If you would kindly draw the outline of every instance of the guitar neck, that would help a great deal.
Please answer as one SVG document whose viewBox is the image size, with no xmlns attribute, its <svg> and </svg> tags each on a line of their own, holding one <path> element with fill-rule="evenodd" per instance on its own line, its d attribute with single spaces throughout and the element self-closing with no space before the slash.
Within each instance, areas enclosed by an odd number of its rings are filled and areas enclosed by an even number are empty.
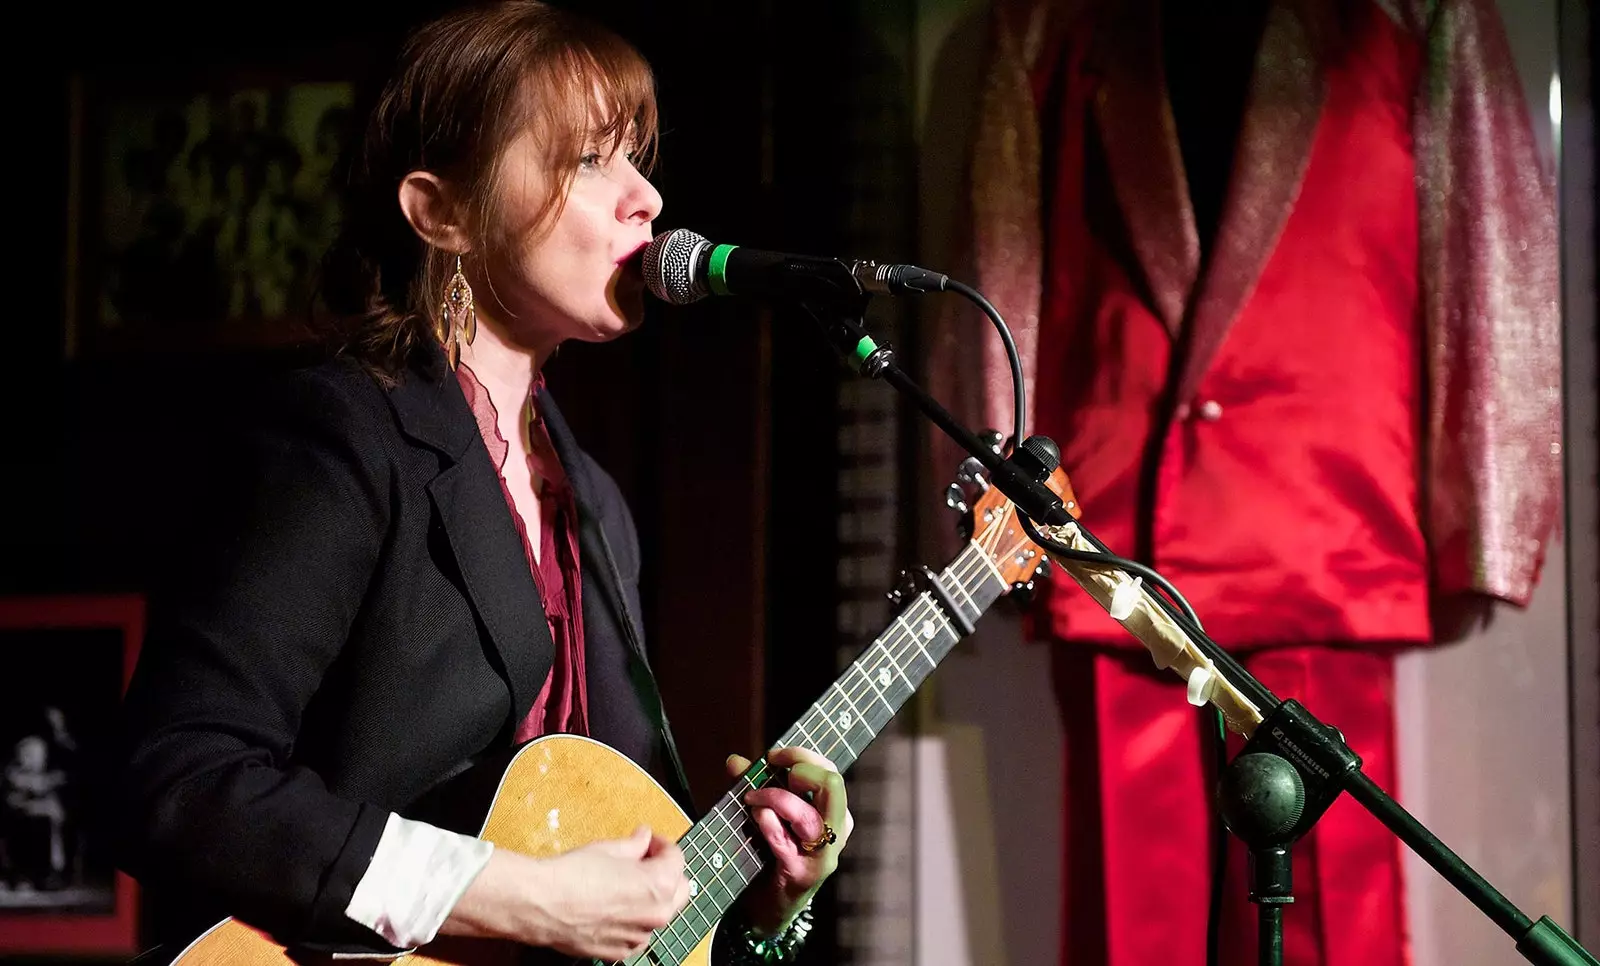
<svg viewBox="0 0 1600 966">
<path fill-rule="evenodd" d="M 780 737 L 776 747 L 803 747 L 821 754 L 843 771 L 848 770 L 957 643 L 962 635 L 932 592 L 926 591 L 917 596 L 876 640 L 859 655 L 817 701 Z M 971 543 L 949 567 L 934 577 L 948 599 L 968 622 L 975 623 L 1008 588 L 980 547 Z"/>
<path fill-rule="evenodd" d="M 961 638 L 957 626 L 931 590 L 919 594 L 782 737 L 775 747 L 801 746 L 825 756 L 842 771 L 849 769 Z M 677 943 L 685 953 L 721 918 L 769 862 L 759 832 L 741 800 L 748 791 L 776 782 L 781 776 L 758 760 L 679 842 L 686 856 L 686 873 L 693 884 L 694 896 L 675 924 L 656 937 L 672 948 L 671 929 L 694 934 L 694 941 Z M 974 624 L 1009 587 L 983 548 L 972 542 L 934 581 L 965 620 Z"/>
</svg>

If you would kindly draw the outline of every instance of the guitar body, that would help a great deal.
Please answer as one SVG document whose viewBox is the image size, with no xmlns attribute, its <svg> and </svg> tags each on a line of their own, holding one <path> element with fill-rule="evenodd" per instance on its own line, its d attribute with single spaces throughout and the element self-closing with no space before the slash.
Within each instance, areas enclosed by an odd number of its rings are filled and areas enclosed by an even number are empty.
<svg viewBox="0 0 1600 966">
<path fill-rule="evenodd" d="M 476 783 L 499 776 L 478 836 L 503 848 L 537 857 L 553 856 L 599 840 L 623 838 L 643 824 L 669 840 L 679 840 L 692 823 L 671 796 L 632 760 L 596 740 L 570 735 L 551 735 L 522 745 L 505 768 L 477 769 Z M 186 966 L 288 966 L 312 958 L 299 951 L 292 953 L 261 931 L 230 918 L 213 927 L 183 950 L 172 962 Z M 534 951 L 509 942 L 443 937 L 409 954 L 370 957 L 413 966 L 509 966 L 526 961 Z M 709 966 L 712 935 L 708 933 L 682 961 L 687 966 Z M 460 827 L 461 822 L 440 822 L 448 827 Z M 339 952 L 339 959 L 356 958 Z"/>
</svg>

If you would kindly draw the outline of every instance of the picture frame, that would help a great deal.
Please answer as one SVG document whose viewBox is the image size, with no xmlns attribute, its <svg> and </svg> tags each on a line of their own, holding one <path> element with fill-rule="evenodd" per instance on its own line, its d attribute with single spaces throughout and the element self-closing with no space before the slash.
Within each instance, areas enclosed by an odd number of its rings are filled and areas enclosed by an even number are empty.
<svg viewBox="0 0 1600 966">
<path fill-rule="evenodd" d="M 335 177 L 344 149 L 356 130 L 354 65 L 308 61 L 284 70 L 261 67 L 116 75 L 114 82 L 79 73 L 70 79 L 65 317 L 65 356 L 70 359 L 128 353 L 268 348 L 298 344 L 310 335 L 309 319 L 320 307 L 315 293 L 319 264 L 343 217 Z"/>
<path fill-rule="evenodd" d="M 89 594 L 0 598 L 0 740 L 0 956 L 131 956 L 139 951 L 139 892 L 134 879 L 115 869 L 109 846 L 88 813 L 90 750 L 109 737 L 141 645 L 145 623 L 144 598 L 133 594 Z"/>
</svg>

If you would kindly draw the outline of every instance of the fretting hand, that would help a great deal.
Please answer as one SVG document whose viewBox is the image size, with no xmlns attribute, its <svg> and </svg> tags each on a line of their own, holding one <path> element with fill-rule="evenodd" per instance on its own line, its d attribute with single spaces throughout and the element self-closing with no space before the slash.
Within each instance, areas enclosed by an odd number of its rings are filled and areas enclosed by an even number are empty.
<svg viewBox="0 0 1600 966">
<path fill-rule="evenodd" d="M 743 899 L 748 920 L 763 934 L 777 933 L 802 910 L 823 882 L 837 869 L 838 856 L 853 830 L 854 821 L 848 809 L 844 782 L 837 768 L 827 758 L 804 748 L 790 747 L 768 752 L 766 762 L 775 769 L 787 769 L 787 781 L 748 791 L 743 798 L 774 857 L 775 865 L 754 882 Z M 751 761 L 735 754 L 726 759 L 728 770 L 735 778 L 750 767 Z"/>
</svg>

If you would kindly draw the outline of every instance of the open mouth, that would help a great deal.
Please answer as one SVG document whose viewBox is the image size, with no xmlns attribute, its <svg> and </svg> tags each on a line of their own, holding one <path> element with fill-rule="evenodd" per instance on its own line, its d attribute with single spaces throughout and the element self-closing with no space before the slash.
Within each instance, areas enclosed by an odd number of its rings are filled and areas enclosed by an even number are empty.
<svg viewBox="0 0 1600 966">
<path fill-rule="evenodd" d="M 619 264 L 625 275 L 642 278 L 643 274 L 643 259 L 645 251 L 649 245 L 648 241 L 642 243 L 620 261 Z"/>
</svg>

